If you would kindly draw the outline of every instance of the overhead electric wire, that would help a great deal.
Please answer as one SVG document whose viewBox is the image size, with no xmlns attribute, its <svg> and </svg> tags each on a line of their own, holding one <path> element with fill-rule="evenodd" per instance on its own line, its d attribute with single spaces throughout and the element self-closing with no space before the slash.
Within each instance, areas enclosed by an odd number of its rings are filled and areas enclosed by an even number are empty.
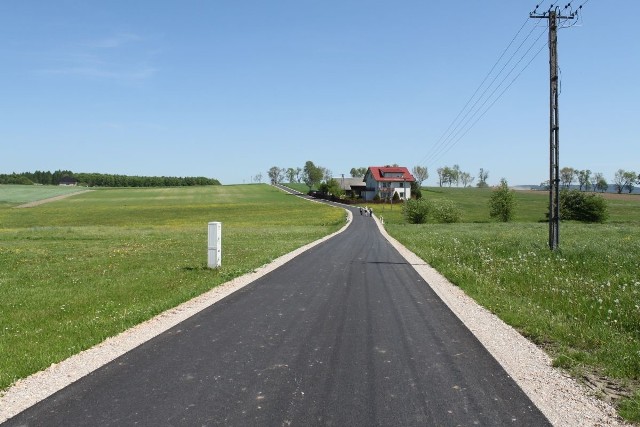
<svg viewBox="0 0 640 427">
<path fill-rule="evenodd" d="M 460 116 L 466 109 L 478 92 L 482 87 L 501 60 L 509 49 L 529 20 L 530 19 L 526 19 L 523 24 L 491 68 L 484 78 L 480 84 L 457 115 L 444 132 L 436 142 L 432 150 L 440 144 L 443 139 L 448 133 L 451 128 L 457 121 Z M 429 154 L 429 153 L 421 160 L 422 163 Z"/>
<path fill-rule="evenodd" d="M 541 25 L 537 22 L 531 30 L 494 77 L 489 84 L 476 99 L 478 94 L 527 24 L 531 20 L 527 19 L 496 61 L 482 81 L 445 131 L 422 159 L 419 163 L 428 166 L 438 160 L 459 142 L 487 113 L 529 66 L 544 48 L 548 46 L 548 42 L 542 46 L 499 94 L 494 98 L 496 93 L 535 47 L 539 40 L 546 31 L 542 31 L 506 75 L 504 75 L 488 96 L 484 97 L 507 67 L 520 51 L 535 30 Z M 559 23 L 560 28 L 568 28 L 578 23 L 580 17 L 579 12 L 589 0 L 585 0 L 576 10 L 571 9 L 572 0 L 564 8 L 569 9 L 571 18 L 565 17 Z M 551 1 L 546 12 L 543 12 L 541 17 L 546 16 L 555 8 L 559 10 L 558 1 Z M 529 16 L 533 18 L 542 4 L 539 4 Z M 573 21 L 571 25 L 563 25 L 568 21 Z M 573 20 L 576 16 L 579 19 Z"/>
<path fill-rule="evenodd" d="M 534 26 L 517 48 L 511 56 L 505 63 L 500 70 L 494 77 L 478 98 L 462 118 L 458 124 L 447 136 L 440 144 L 445 144 L 448 139 L 457 132 L 457 127 L 464 121 L 477 105 L 490 88 L 491 88 L 497 79 L 502 73 L 532 34 L 536 27 Z M 464 111 L 477 92 L 491 74 L 506 52 L 505 50 L 482 83 L 467 103 L 461 112 Z M 514 38 L 507 48 L 509 48 L 515 39 L 515 36 Z M 516 38 L 519 33 L 524 26 L 523 25 L 516 35 Z"/>
<path fill-rule="evenodd" d="M 534 27 L 505 64 L 500 71 L 494 78 L 488 87 L 484 91 L 471 108 L 465 115 L 462 120 L 448 136 L 446 140 L 438 147 L 432 155 L 432 158 L 437 156 L 462 132 L 463 132 L 468 123 L 476 116 L 515 70 L 533 48 L 545 32 L 543 30 L 506 75 L 504 75 L 498 84 L 485 99 L 486 93 L 492 88 L 494 83 L 511 62 L 516 55 L 533 32 L 536 27 Z M 476 110 L 476 107 L 481 100 L 482 102 Z M 434 158 L 428 160 L 435 160 Z"/>
<path fill-rule="evenodd" d="M 499 73 L 495 75 L 492 81 L 485 89 L 470 109 L 466 111 L 468 106 L 472 102 L 479 91 L 498 65 L 509 49 L 513 44 L 526 25 L 530 20 L 527 18 L 516 34 L 487 74 L 481 83 L 458 114 L 438 140 L 431 148 L 427 154 L 422 158 L 421 163 L 425 162 L 425 160 L 431 161 L 434 156 L 445 147 L 452 135 L 456 135 L 460 132 L 459 128 L 462 122 L 466 120 L 473 110 L 482 99 L 482 98 L 493 85 L 497 79 L 526 42 L 538 26 L 537 23 L 532 29 L 516 49 L 511 56 L 505 63 Z M 499 86 L 504 83 L 505 78 L 500 82 Z M 556 3 L 554 2 L 550 7 Z M 539 6 L 537 4 L 536 10 Z M 468 119 L 465 123 L 468 123 Z"/>
<path fill-rule="evenodd" d="M 513 84 L 528 67 L 544 48 L 548 46 L 548 43 L 545 43 L 536 53 L 529 61 L 525 66 L 512 80 L 487 108 L 458 139 L 445 150 L 442 155 L 446 154 L 459 141 L 475 126 L 493 106 L 504 94 Z"/>
</svg>

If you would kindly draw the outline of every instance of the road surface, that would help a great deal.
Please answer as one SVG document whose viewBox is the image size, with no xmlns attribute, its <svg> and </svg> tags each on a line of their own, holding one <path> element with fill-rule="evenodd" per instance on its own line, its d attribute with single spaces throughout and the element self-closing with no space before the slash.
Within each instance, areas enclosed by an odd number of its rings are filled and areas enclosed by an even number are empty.
<svg viewBox="0 0 640 427">
<path fill-rule="evenodd" d="M 360 214 L 356 208 L 351 226 L 344 232 L 315 247 L 221 301 L 58 392 L 4 423 L 8 426 L 192 425 L 279 426 L 333 425 L 338 426 L 442 426 L 473 425 L 548 426 L 546 418 L 397 251 L 381 235 L 372 218 Z"/>
</svg>

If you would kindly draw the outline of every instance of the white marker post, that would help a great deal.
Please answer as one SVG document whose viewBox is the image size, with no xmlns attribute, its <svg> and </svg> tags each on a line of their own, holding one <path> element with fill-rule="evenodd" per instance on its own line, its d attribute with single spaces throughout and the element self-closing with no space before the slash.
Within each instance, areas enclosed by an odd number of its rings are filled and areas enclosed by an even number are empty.
<svg viewBox="0 0 640 427">
<path fill-rule="evenodd" d="M 221 266 L 221 222 L 208 222 L 208 268 L 217 268 Z"/>
</svg>

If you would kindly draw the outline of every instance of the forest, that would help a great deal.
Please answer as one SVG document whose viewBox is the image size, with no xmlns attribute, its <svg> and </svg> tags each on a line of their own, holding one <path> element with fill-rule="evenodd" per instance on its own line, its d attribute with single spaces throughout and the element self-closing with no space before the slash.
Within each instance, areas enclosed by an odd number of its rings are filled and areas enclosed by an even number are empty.
<svg viewBox="0 0 640 427">
<path fill-rule="evenodd" d="M 157 176 L 133 176 L 113 174 L 91 173 L 76 173 L 66 170 L 58 170 L 54 172 L 46 171 L 41 171 L 5 174 L 0 174 L 0 184 L 41 185 L 74 185 L 90 187 L 166 187 L 212 185 L 222 185 L 217 179 L 202 177 L 179 177 Z"/>
</svg>

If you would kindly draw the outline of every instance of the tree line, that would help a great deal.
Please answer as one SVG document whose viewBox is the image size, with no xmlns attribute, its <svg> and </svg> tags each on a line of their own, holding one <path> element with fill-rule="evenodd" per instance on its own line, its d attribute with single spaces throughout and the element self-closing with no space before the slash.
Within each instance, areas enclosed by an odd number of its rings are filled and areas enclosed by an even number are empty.
<svg viewBox="0 0 640 427">
<path fill-rule="evenodd" d="M 604 192 L 608 191 L 610 185 L 602 173 L 598 172 L 594 173 L 588 169 L 581 170 L 570 167 L 563 167 L 559 172 L 559 183 L 562 188 L 568 189 L 576 182 L 580 191 L 585 191 Z M 613 185 L 616 192 L 620 194 L 624 191 L 632 193 L 636 184 L 640 185 L 640 175 L 634 171 L 628 171 L 620 168 L 614 175 Z M 549 182 L 548 180 L 540 185 L 544 188 L 549 188 Z"/>
<path fill-rule="evenodd" d="M 314 188 L 326 190 L 328 186 L 332 187 L 332 194 L 337 195 L 343 192 L 336 180 L 333 179 L 331 170 L 322 166 L 316 165 L 310 160 L 305 163 L 304 167 L 281 167 L 273 166 L 267 172 L 271 184 L 278 184 L 283 182 L 296 183 L 305 183 L 310 191 Z M 254 182 L 261 182 L 262 178 L 261 172 L 254 177 Z"/>
<path fill-rule="evenodd" d="M 436 170 L 438 177 L 438 184 L 441 188 L 446 185 L 450 187 L 455 184 L 456 188 L 461 185 L 464 187 L 471 187 L 476 179 L 477 178 L 473 176 L 468 172 L 461 170 L 459 165 L 456 164 L 451 167 L 447 166 L 441 167 Z M 487 180 L 490 172 L 481 167 L 477 177 L 478 181 L 476 186 L 480 188 L 484 188 L 488 187 Z"/>
<path fill-rule="evenodd" d="M 67 180 L 74 180 L 78 185 L 92 187 L 162 187 L 185 186 L 216 185 L 222 185 L 217 179 L 202 177 L 133 176 L 112 174 L 90 173 L 76 173 L 66 170 L 58 170 L 54 172 L 46 171 L 41 171 L 5 174 L 0 174 L 0 184 L 45 185 L 57 185 Z"/>
</svg>

